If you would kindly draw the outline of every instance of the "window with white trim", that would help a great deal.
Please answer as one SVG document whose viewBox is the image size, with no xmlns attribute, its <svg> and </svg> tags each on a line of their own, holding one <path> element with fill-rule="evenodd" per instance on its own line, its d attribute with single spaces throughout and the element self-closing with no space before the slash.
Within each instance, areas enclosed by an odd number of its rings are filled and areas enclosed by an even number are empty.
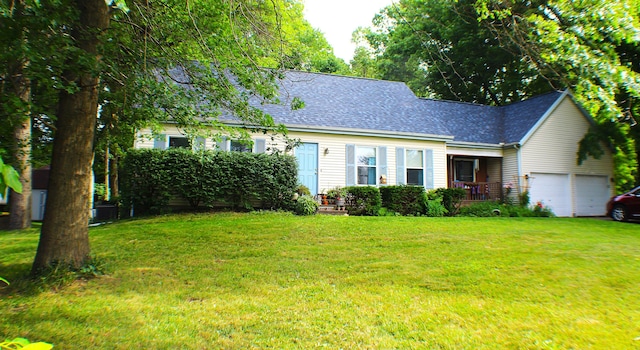
<svg viewBox="0 0 640 350">
<path fill-rule="evenodd" d="M 370 147 L 356 146 L 356 150 L 357 182 L 358 185 L 376 185 L 377 181 L 377 176 L 376 147 Z"/>
<path fill-rule="evenodd" d="M 424 186 L 424 154 L 423 150 L 406 149 L 406 183 L 409 185 L 415 185 Z"/>
<path fill-rule="evenodd" d="M 475 161 L 471 159 L 458 159 L 454 161 L 454 181 L 461 182 L 475 182 Z"/>
<path fill-rule="evenodd" d="M 236 140 L 231 140 L 230 143 L 230 151 L 241 152 L 252 152 L 252 145 L 245 142 L 243 142 Z"/>
<path fill-rule="evenodd" d="M 170 136 L 169 139 L 169 148 L 186 148 L 190 149 L 191 145 L 189 139 L 186 137 L 182 137 Z"/>
</svg>

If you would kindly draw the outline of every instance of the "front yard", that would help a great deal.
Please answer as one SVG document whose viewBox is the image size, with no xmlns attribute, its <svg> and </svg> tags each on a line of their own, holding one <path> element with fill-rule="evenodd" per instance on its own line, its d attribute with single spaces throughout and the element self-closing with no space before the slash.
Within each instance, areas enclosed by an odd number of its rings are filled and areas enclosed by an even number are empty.
<svg viewBox="0 0 640 350">
<path fill-rule="evenodd" d="M 20 291 L 20 277 L 28 272 L 38 240 L 37 230 L 19 233 L 0 231 L 0 276 L 14 282 L 9 288 L 0 289 L 0 339 L 20 337 L 53 343 L 56 349 L 285 348 L 343 348 L 347 349 L 438 348 L 632 349 L 640 346 L 640 226 L 593 219 L 525 218 L 332 217 L 328 216 L 298 217 L 285 214 L 238 214 L 180 215 L 125 221 L 91 229 L 92 249 L 97 258 L 105 263 L 109 274 L 87 281 L 79 281 L 56 290 Z"/>
</svg>

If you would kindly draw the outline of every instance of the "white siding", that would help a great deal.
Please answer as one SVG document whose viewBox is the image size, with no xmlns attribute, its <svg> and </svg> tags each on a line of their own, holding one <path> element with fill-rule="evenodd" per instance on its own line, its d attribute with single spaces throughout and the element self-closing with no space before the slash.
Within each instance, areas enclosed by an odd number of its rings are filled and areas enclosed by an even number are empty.
<svg viewBox="0 0 640 350">
<path fill-rule="evenodd" d="M 512 147 L 504 150 L 503 167 L 502 181 L 504 185 L 505 184 L 512 183 L 514 187 L 513 186 L 512 194 L 518 193 L 519 179 L 518 154 L 518 150 Z"/>
<path fill-rule="evenodd" d="M 610 152 L 605 148 L 606 152 L 601 159 L 597 160 L 590 158 L 581 165 L 577 165 L 577 153 L 580 141 L 588 131 L 590 124 L 573 101 L 567 96 L 522 146 L 521 155 L 522 163 L 522 174 L 540 173 L 561 174 L 568 174 L 571 200 L 571 215 L 576 215 L 577 202 L 575 178 L 578 175 L 594 175 L 612 177 L 613 165 L 613 160 Z M 611 195 L 613 190 L 609 182 L 607 191 Z M 532 202 L 537 199 L 531 198 Z"/>
<path fill-rule="evenodd" d="M 353 144 L 357 146 L 371 146 L 378 147 L 387 146 L 387 185 L 396 185 L 396 162 L 395 147 L 402 147 L 409 149 L 433 149 L 434 183 L 434 188 L 446 187 L 446 144 L 442 141 L 422 141 L 369 136 L 359 136 L 290 131 L 288 137 L 306 142 L 318 144 L 319 163 L 318 178 L 318 191 L 325 191 L 338 186 L 346 186 L 346 144 Z M 135 145 L 136 148 L 153 148 L 153 141 L 150 130 L 146 129 L 141 131 Z M 272 141 L 268 135 L 259 133 L 252 136 L 255 139 L 259 138 L 266 139 L 266 149 L 277 148 L 284 151 L 285 143 L 281 140 Z M 180 136 L 179 130 L 173 126 L 167 126 L 163 132 L 170 136 Z M 213 139 L 206 139 L 206 149 L 212 149 L 214 145 Z"/>
</svg>

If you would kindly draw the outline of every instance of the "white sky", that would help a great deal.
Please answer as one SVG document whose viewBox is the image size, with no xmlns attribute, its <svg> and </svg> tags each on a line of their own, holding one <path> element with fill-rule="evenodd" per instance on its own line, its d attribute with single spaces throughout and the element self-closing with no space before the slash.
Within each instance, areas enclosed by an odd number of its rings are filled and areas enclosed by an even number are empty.
<svg viewBox="0 0 640 350">
<path fill-rule="evenodd" d="M 304 6 L 304 16 L 311 26 L 322 31 L 329 43 L 333 48 L 336 56 L 345 60 L 348 64 L 352 57 L 356 46 L 351 42 L 351 37 L 354 30 L 361 26 L 366 27 L 371 26 L 371 21 L 381 8 L 391 4 L 393 0 L 303 0 Z"/>
</svg>

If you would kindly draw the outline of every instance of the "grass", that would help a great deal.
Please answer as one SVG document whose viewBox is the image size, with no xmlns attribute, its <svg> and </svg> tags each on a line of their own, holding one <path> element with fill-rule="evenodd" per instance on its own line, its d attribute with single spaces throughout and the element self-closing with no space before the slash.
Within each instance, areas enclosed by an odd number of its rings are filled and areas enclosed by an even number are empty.
<svg viewBox="0 0 640 350">
<path fill-rule="evenodd" d="M 79 281 L 60 289 L 29 292 L 8 288 L 0 292 L 0 339 L 19 337 L 52 343 L 59 349 L 277 348 L 289 349 L 326 348 L 399 349 L 403 348 L 464 349 L 524 348 L 537 349 L 631 349 L 640 347 L 640 226 L 593 219 L 502 218 L 310 217 L 258 213 L 250 214 L 176 215 L 120 222 L 90 229 L 93 253 L 108 266 L 109 274 L 89 281 Z M 21 285 L 20 277 L 29 271 L 37 243 L 37 231 L 0 232 L 0 276 Z"/>
</svg>

